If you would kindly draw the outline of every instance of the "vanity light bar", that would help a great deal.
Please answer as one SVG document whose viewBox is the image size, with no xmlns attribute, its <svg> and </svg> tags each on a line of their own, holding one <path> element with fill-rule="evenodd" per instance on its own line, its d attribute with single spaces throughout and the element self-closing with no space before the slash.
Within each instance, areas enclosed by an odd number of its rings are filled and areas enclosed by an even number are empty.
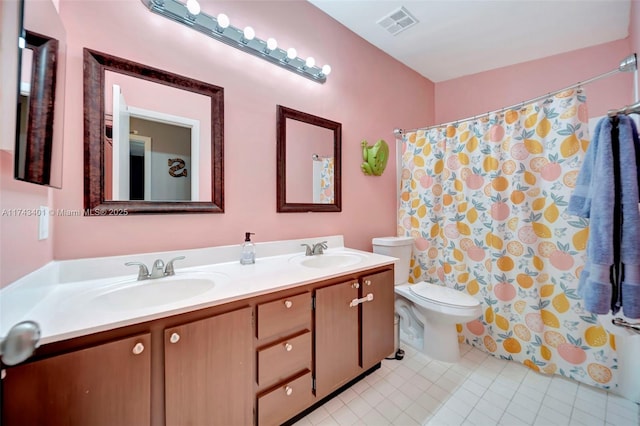
<svg viewBox="0 0 640 426">
<path fill-rule="evenodd" d="M 194 15 L 189 10 L 194 12 L 199 10 L 199 4 L 196 8 L 197 0 L 189 0 L 186 4 L 176 0 L 140 0 L 151 11 L 192 28 L 210 37 L 243 51 L 251 54 L 300 75 L 319 83 L 325 83 L 326 77 L 330 72 L 331 67 L 327 65 L 320 67 L 316 66 L 313 58 L 304 59 L 297 56 L 297 52 L 292 47 L 287 50 L 278 47 L 274 39 L 265 40 L 255 37 L 255 33 L 251 27 L 240 29 L 230 24 L 226 15 L 221 14 L 216 18 L 201 11 Z"/>
</svg>

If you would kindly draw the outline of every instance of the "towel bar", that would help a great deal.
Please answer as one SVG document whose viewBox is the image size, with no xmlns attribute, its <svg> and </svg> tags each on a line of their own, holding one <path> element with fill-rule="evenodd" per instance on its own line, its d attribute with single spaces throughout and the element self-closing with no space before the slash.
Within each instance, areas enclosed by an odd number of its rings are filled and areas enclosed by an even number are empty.
<svg viewBox="0 0 640 426">
<path fill-rule="evenodd" d="M 630 329 L 636 332 L 636 333 L 640 333 L 640 323 L 631 323 L 621 318 L 615 318 L 611 320 L 614 325 Z"/>
</svg>

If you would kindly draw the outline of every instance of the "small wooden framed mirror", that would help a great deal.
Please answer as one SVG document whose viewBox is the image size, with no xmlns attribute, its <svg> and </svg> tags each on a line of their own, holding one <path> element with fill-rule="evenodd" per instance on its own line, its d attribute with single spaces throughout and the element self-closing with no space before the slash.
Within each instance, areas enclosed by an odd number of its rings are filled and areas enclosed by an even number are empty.
<svg viewBox="0 0 640 426">
<path fill-rule="evenodd" d="M 278 105 L 277 110 L 277 212 L 341 212 L 341 124 L 330 120 Z"/>
</svg>

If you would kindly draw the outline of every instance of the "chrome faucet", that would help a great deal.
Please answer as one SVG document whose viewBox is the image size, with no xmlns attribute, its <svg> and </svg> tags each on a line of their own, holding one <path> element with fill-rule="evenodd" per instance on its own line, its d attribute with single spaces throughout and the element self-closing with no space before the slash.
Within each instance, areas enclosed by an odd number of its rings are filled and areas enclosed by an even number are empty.
<svg viewBox="0 0 640 426">
<path fill-rule="evenodd" d="M 149 276 L 150 279 L 154 279 L 159 278 L 165 276 L 164 269 L 164 263 L 162 259 L 159 259 L 155 260 Z"/>
<path fill-rule="evenodd" d="M 327 241 L 316 243 L 311 246 L 307 244 L 302 244 L 300 245 L 306 247 L 306 250 L 305 255 L 308 256 L 319 255 L 323 254 L 323 250 L 328 248 L 327 243 Z"/>
<path fill-rule="evenodd" d="M 157 259 L 154 263 L 150 274 L 149 271 L 145 264 L 140 262 L 128 262 L 124 264 L 127 266 L 139 266 L 139 271 L 137 279 L 138 281 L 150 279 L 154 279 L 175 275 L 174 263 L 176 260 L 180 260 L 185 259 L 185 256 L 180 256 L 172 259 L 165 265 L 162 259 Z"/>
</svg>

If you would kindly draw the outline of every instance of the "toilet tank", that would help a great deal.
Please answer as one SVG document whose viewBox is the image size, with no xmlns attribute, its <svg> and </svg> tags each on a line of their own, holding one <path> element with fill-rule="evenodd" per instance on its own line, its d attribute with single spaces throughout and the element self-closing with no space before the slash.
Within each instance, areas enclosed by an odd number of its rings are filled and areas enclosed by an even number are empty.
<svg viewBox="0 0 640 426">
<path fill-rule="evenodd" d="M 412 237 L 379 237 L 372 240 L 373 250 L 374 253 L 390 256 L 398 258 L 398 259 L 395 263 L 395 285 L 403 284 L 408 281 L 413 244 L 414 241 Z"/>
</svg>

